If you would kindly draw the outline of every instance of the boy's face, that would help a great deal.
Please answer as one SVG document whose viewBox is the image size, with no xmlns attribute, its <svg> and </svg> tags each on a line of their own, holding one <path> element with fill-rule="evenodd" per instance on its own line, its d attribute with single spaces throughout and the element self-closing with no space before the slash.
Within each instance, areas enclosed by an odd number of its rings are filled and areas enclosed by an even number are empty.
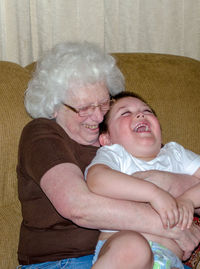
<svg viewBox="0 0 200 269">
<path fill-rule="evenodd" d="M 161 146 L 161 130 L 160 125 L 158 120 L 151 110 L 148 105 L 136 98 L 132 97 L 124 97 L 116 102 L 113 106 L 110 112 L 110 116 L 108 122 L 108 126 L 109 132 L 100 136 L 100 143 L 103 145 L 120 144 L 129 152 L 134 156 L 138 158 L 146 160 L 150 160 L 156 157 L 160 150 Z"/>
</svg>

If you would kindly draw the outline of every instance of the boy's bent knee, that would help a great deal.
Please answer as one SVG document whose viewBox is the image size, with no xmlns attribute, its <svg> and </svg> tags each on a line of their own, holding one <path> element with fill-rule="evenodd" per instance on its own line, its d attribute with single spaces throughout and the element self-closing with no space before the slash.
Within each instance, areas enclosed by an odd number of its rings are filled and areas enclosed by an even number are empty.
<svg viewBox="0 0 200 269">
<path fill-rule="evenodd" d="M 129 231 L 121 231 L 111 236 L 104 245 L 100 253 L 99 258 L 105 254 L 112 264 L 117 264 L 118 266 L 116 268 L 130 268 L 152 268 L 153 264 L 153 255 L 151 249 L 147 240 L 140 234 L 135 232 Z"/>
</svg>

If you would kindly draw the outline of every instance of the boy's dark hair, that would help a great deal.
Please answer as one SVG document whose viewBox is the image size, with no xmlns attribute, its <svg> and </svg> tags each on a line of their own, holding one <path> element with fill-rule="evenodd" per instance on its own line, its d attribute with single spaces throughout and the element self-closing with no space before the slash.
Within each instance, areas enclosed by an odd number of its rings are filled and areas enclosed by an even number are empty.
<svg viewBox="0 0 200 269">
<path fill-rule="evenodd" d="M 122 92 L 118 94 L 111 97 L 111 103 L 110 108 L 112 108 L 112 105 L 117 101 L 123 98 L 127 97 L 131 97 L 136 98 L 140 100 L 146 104 L 148 105 L 148 104 L 145 100 L 144 98 L 137 94 L 133 92 L 125 91 L 123 92 Z M 99 125 L 99 134 L 100 134 L 108 132 L 108 127 L 109 113 L 110 115 L 109 111 L 105 114 L 104 119 Z M 152 109 L 154 114 L 156 115 L 154 110 Z"/>
<path fill-rule="evenodd" d="M 111 97 L 111 101 L 112 99 L 116 101 L 125 97 L 131 97 L 140 99 L 142 102 L 147 103 L 145 99 L 138 94 L 137 94 L 133 92 L 128 91 L 125 91 L 121 92 Z"/>
</svg>

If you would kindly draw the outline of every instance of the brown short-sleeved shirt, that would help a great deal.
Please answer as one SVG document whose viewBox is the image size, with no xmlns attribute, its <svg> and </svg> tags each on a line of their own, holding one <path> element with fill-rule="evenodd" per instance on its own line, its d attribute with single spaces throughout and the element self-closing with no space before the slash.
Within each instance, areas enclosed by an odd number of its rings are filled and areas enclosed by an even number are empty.
<svg viewBox="0 0 200 269">
<path fill-rule="evenodd" d="M 17 170 L 18 180 L 19 198 L 21 202 L 22 208 L 23 221 L 21 227 L 18 251 L 19 264 L 27 264 L 38 263 L 88 255 L 93 253 L 99 233 L 99 231 L 80 227 L 59 215 L 46 196 L 40 188 L 40 181 L 42 176 L 51 168 L 58 164 L 67 162 L 76 164 L 84 172 L 85 167 L 89 164 L 96 152 L 96 147 L 81 145 L 70 139 L 64 130 L 53 120 L 41 118 L 32 121 L 25 126 L 20 139 L 19 148 L 19 153 Z"/>
</svg>

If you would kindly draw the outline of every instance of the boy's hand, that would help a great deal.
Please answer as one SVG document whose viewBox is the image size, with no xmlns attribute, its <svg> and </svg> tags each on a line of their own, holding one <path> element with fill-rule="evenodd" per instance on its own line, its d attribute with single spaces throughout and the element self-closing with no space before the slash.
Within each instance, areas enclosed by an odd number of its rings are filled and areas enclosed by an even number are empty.
<svg viewBox="0 0 200 269">
<path fill-rule="evenodd" d="M 179 220 L 179 213 L 176 201 L 176 199 L 174 198 L 168 193 L 159 188 L 158 187 L 155 193 L 154 191 L 154 197 L 151 202 L 150 200 L 151 205 L 157 212 L 159 214 L 164 228 L 167 229 L 174 227 L 178 222 Z"/>
<path fill-rule="evenodd" d="M 180 196 L 176 199 L 177 201 L 177 202 L 179 213 L 179 220 L 177 225 L 182 229 L 180 230 L 189 229 L 191 226 L 193 221 L 194 211 L 194 207 L 193 202 L 189 199 L 185 199 L 181 196 Z"/>
</svg>

